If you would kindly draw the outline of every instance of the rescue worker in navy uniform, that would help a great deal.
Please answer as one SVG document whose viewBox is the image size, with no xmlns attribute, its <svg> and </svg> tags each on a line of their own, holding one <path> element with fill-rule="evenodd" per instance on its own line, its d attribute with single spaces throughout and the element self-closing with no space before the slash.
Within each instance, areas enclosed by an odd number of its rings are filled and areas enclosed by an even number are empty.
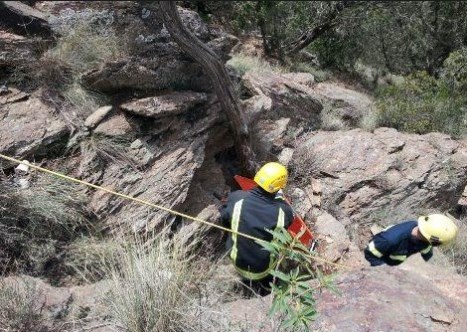
<svg viewBox="0 0 467 332">
<path fill-rule="evenodd" d="M 452 241 L 457 235 L 457 227 L 453 221 L 445 215 L 439 214 L 431 214 L 427 216 L 420 216 L 417 221 L 413 220 L 404 222 L 387 228 L 383 231 L 375 235 L 364 251 L 366 260 L 373 266 L 385 264 L 390 265 L 398 265 L 405 261 L 408 257 L 416 253 L 420 252 L 424 260 L 427 261 L 433 256 L 433 246 L 437 246 L 446 244 Z"/>
<path fill-rule="evenodd" d="M 233 230 L 270 242 L 274 238 L 267 230 L 274 230 L 280 228 L 288 228 L 293 220 L 293 210 L 284 200 L 279 191 L 286 186 L 288 175 L 287 169 L 281 164 L 272 161 L 262 166 L 253 179 L 258 186 L 249 191 L 238 190 L 230 193 L 221 210 L 223 224 Z M 273 278 L 269 273 L 275 264 L 269 252 L 253 240 L 231 233 L 228 238 L 227 245 L 231 259 L 244 284 L 248 286 L 261 295 L 267 295 L 270 291 L 270 284 Z"/>
</svg>

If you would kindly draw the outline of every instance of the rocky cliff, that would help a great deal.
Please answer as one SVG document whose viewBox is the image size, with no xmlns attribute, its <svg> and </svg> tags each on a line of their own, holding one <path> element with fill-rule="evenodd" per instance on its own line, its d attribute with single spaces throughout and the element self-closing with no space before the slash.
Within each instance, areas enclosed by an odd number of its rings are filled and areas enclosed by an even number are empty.
<svg viewBox="0 0 467 332">
<path fill-rule="evenodd" d="M 11 28 L 16 20 L 3 20 L 1 26 L 0 83 L 7 82 L 0 88 L 0 153 L 27 160 L 110 189 L 218 223 L 219 197 L 234 188 L 231 177 L 239 171 L 226 119 L 207 78 L 197 63 L 182 53 L 163 26 L 156 6 L 143 2 L 34 2 L 34 7 L 23 5 L 2 7 L 2 15 L 8 12 L 36 22 L 26 31 Z M 372 108 L 372 97 L 345 87 L 337 82 L 316 83 L 312 75 L 305 73 L 282 73 L 271 71 L 251 71 L 240 77 L 231 67 L 231 74 L 242 94 L 242 103 L 254 136 L 253 144 L 262 160 L 278 160 L 289 166 L 291 177 L 288 193 L 296 209 L 318 234 L 321 254 L 332 261 L 343 263 L 348 269 L 336 272 L 335 284 L 340 294 L 324 290 L 316 294 L 319 315 L 311 330 L 327 331 L 464 331 L 466 324 L 466 279 L 449 270 L 414 258 L 397 268 L 367 268 L 360 251 L 369 239 L 373 225 L 385 226 L 430 210 L 454 211 L 467 184 L 467 144 L 443 134 L 414 135 L 382 127 L 369 132 L 357 127 Z M 96 289 L 106 290 L 106 282 L 76 287 L 67 266 L 67 251 L 78 237 L 35 238 L 34 247 L 41 248 L 41 259 L 27 259 L 16 249 L 22 246 L 20 232 L 7 233 L 12 229 L 29 232 L 30 216 L 11 215 L 12 197 L 38 197 L 45 182 L 36 171 L 21 175 L 11 163 L 2 162 L 0 194 L 2 217 L 0 233 L 2 261 L 16 260 L 25 266 L 17 271 L 48 278 L 47 282 L 36 280 L 45 297 L 44 312 L 54 321 L 80 316 L 86 321 L 82 328 L 100 325 L 91 318 L 98 310 Z M 104 238 L 118 234 L 149 234 L 169 225 L 173 231 L 192 236 L 197 230 L 205 234 L 201 252 L 217 258 L 222 255 L 222 233 L 196 226 L 167 212 L 132 203 L 102 192 L 81 188 L 68 195 L 74 209 L 78 200 L 84 217 Z M 79 21 L 106 32 L 99 41 L 106 44 L 113 35 L 123 44 L 111 56 L 88 58 L 80 71 L 73 58 L 61 59 L 51 67 L 46 66 L 59 50 L 64 54 L 63 41 L 70 27 L 80 27 Z M 274 331 L 274 322 L 266 315 L 271 298 L 216 303 L 232 324 L 249 331 Z M 197 13 L 180 8 L 181 19 L 191 31 L 226 61 L 237 39 L 213 25 L 206 25 Z M 83 99 L 70 98 L 70 87 L 85 94 Z M 338 130 L 329 124 L 329 113 L 340 125 Z M 95 93 L 100 97 L 90 106 L 83 107 Z M 66 210 L 71 205 L 62 202 Z"/>
</svg>

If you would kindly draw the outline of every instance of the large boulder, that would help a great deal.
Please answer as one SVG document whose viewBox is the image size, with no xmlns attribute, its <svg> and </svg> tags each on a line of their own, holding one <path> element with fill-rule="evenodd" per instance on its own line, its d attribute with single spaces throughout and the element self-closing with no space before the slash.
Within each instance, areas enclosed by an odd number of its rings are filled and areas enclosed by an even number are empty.
<svg viewBox="0 0 467 332">
<path fill-rule="evenodd" d="M 252 97 L 242 102 L 244 108 L 251 126 L 257 151 L 263 152 L 264 156 L 260 154 L 260 158 L 270 158 L 271 153 L 277 155 L 292 141 L 295 135 L 305 130 L 316 129 L 321 126 L 321 113 L 323 106 L 319 98 L 308 85 L 295 82 L 293 76 L 280 74 L 270 71 L 249 71 L 242 78 L 245 89 Z"/>
<path fill-rule="evenodd" d="M 309 128 L 319 128 L 320 124 L 320 113 L 323 107 L 318 97 L 309 86 L 302 84 L 296 82 L 288 76 L 283 75 L 269 71 L 250 71 L 243 76 L 243 83 L 247 91 L 253 96 L 258 95 L 267 97 L 271 99 L 271 109 L 259 114 L 261 119 L 277 120 L 281 118 L 291 118 L 294 125 L 298 123 Z"/>
<path fill-rule="evenodd" d="M 25 94 L 11 89 L 0 96 L 0 105 L 2 109 L 0 113 L 0 152 L 17 157 L 29 157 L 33 155 L 46 155 L 48 148 L 54 145 L 65 145 L 69 130 L 65 122 L 56 114 L 52 108 L 46 105 L 39 99 L 35 97 L 29 97 Z"/>
<path fill-rule="evenodd" d="M 373 100 L 367 94 L 350 89 L 339 83 L 315 83 L 313 75 L 306 73 L 279 73 L 268 70 L 261 71 L 250 71 L 242 77 L 246 93 L 253 96 L 244 102 L 246 110 L 253 122 L 257 120 L 259 114 L 262 118 L 273 117 L 292 117 L 291 126 L 295 131 L 302 126 L 305 130 L 321 128 L 328 130 L 334 130 L 348 128 L 353 128 L 363 125 L 370 127 L 372 123 L 364 123 L 363 119 L 373 119 L 368 115 L 372 113 Z"/>
<path fill-rule="evenodd" d="M 335 83 L 319 83 L 313 86 L 313 91 L 319 95 L 327 104 L 326 116 L 322 119 L 323 129 L 334 130 L 333 125 L 342 128 L 355 128 L 362 124 L 362 120 L 367 116 L 368 119 L 372 117 L 368 115 L 372 112 L 373 101 L 369 95 L 348 88 L 338 83 L 334 82 Z"/>
<path fill-rule="evenodd" d="M 172 142 L 173 146 L 158 156 L 149 160 L 145 170 L 141 171 L 118 163 L 113 163 L 103 170 L 101 184 L 105 187 L 113 188 L 118 191 L 166 208 L 175 209 L 184 202 L 193 177 L 195 172 L 201 165 L 204 159 L 204 145 L 207 137 L 202 136 L 192 141 L 180 142 Z M 122 200 L 117 197 L 96 192 L 91 203 L 91 208 L 113 229 L 123 225 L 126 232 L 131 230 L 138 231 L 146 231 L 164 226 L 166 222 L 172 222 L 175 217 L 166 211 L 154 208 L 141 204 L 132 204 L 126 200 Z M 153 149 L 153 154 L 157 148 L 157 144 L 149 144 L 146 148 Z"/>
<path fill-rule="evenodd" d="M 342 222 L 351 222 L 358 225 L 368 225 L 378 220 L 382 225 L 394 224 L 404 218 L 413 217 L 433 209 L 443 211 L 455 208 L 458 200 L 467 183 L 467 147 L 461 143 L 452 139 L 447 135 L 436 133 L 421 135 L 399 133 L 395 129 L 381 128 L 371 133 L 359 129 L 348 131 L 311 133 L 295 151 L 291 165 L 292 175 L 304 190 L 310 192 L 312 179 L 318 179 L 322 188 L 322 207 Z"/>
<path fill-rule="evenodd" d="M 138 56 L 132 56 L 116 61 L 106 63 L 100 68 L 89 71 L 82 76 L 83 81 L 89 88 L 111 93 L 112 90 L 130 89 L 151 90 L 160 90 L 171 88 L 201 90 L 208 90 L 209 85 L 209 81 L 203 74 L 200 66 L 192 61 L 191 59 L 178 57 L 173 54 L 150 58 L 142 58 Z"/>
<path fill-rule="evenodd" d="M 119 140 L 125 142 L 125 138 L 134 140 L 126 145 L 105 163 L 104 167 L 95 161 L 100 151 L 89 152 L 89 156 L 84 155 L 81 159 L 80 176 L 90 181 L 97 182 L 101 185 L 155 204 L 168 208 L 177 210 L 184 204 L 196 173 L 205 161 L 205 150 L 211 128 L 220 121 L 218 105 L 206 109 L 201 107 L 193 111 L 183 113 L 175 112 L 170 116 L 166 116 L 161 119 L 138 116 L 128 117 L 134 127 L 134 132 L 123 133 Z M 97 191 L 94 195 L 91 204 L 92 210 L 113 229 L 124 224 L 127 232 L 132 228 L 137 231 L 151 230 L 161 226 L 168 222 L 173 222 L 176 218 L 169 212 L 139 204 L 131 204 L 114 196 Z M 94 131 L 99 131 L 100 127 L 111 123 L 117 116 L 121 118 L 121 113 L 101 123 Z M 100 139 L 109 140 L 106 146 L 112 145 L 114 141 L 110 132 L 105 132 L 106 137 Z M 192 112 L 199 113 L 193 116 Z"/>
<path fill-rule="evenodd" d="M 463 332 L 467 323 L 466 291 L 467 279 L 439 267 L 423 262 L 420 257 L 411 257 L 407 262 L 398 267 L 385 266 L 374 268 L 368 267 L 341 273 L 333 280 L 338 293 L 326 289 L 316 293 L 317 320 L 310 325 L 309 329 L 315 331 L 357 332 L 362 331 L 440 331 Z M 232 326 L 242 323 L 242 326 L 247 326 L 249 331 L 275 331 L 274 324 L 267 314 L 273 299 L 269 296 L 261 299 L 241 300 L 225 304 L 220 308 L 231 321 Z"/>
<path fill-rule="evenodd" d="M 467 324 L 466 290 L 467 279 L 445 271 L 441 268 L 426 264 L 418 257 L 414 257 L 399 268 L 386 266 L 345 273 L 337 277 L 335 282 L 341 294 L 337 294 L 327 290 L 320 294 L 317 307 L 320 314 L 317 320 L 312 326 L 312 330 L 329 331 L 350 331 L 355 332 L 372 330 L 383 331 L 464 331 Z"/>
<path fill-rule="evenodd" d="M 33 62 L 37 60 L 42 50 L 46 49 L 51 43 L 50 41 L 44 40 L 42 38 L 34 37 L 27 38 L 23 36 L 0 30 L 0 68 L 4 67 L 10 69 L 12 67 Z"/>
<path fill-rule="evenodd" d="M 50 25 L 51 16 L 28 5 L 20 1 L 0 1 L 0 28 L 19 34 L 27 36 L 36 35 L 50 37 L 52 33 Z M 26 24 L 18 24 L 18 22 L 23 22 Z"/>
</svg>

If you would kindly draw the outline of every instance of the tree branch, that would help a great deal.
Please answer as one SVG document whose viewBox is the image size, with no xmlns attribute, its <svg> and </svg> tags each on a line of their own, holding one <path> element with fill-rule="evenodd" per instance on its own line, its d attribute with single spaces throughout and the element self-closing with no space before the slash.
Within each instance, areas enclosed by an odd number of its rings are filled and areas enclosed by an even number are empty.
<svg viewBox="0 0 467 332">
<path fill-rule="evenodd" d="M 178 13 L 175 1 L 158 1 L 162 14 L 165 26 L 181 49 L 188 54 L 201 65 L 204 71 L 209 77 L 223 109 L 226 113 L 233 136 L 236 152 L 245 175 L 252 176 L 256 169 L 255 155 L 250 145 L 250 136 L 246 119 L 240 106 L 231 80 L 224 65 L 216 54 L 193 34 L 185 28 Z"/>
<path fill-rule="evenodd" d="M 312 28 L 307 31 L 298 39 L 289 44 L 285 49 L 284 54 L 291 56 L 296 54 L 303 49 L 309 45 L 323 34 L 328 31 L 332 28 L 337 24 L 335 20 L 344 9 L 349 8 L 353 6 L 359 2 L 353 1 L 344 1 L 337 4 L 324 20 L 324 22 Z"/>
</svg>

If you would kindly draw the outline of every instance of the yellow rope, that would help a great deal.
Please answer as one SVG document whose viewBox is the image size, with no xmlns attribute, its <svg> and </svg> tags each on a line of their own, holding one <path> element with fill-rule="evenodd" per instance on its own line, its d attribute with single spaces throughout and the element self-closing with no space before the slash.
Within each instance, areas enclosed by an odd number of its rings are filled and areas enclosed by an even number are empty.
<svg viewBox="0 0 467 332">
<path fill-rule="evenodd" d="M 39 171 L 53 175 L 66 180 L 74 182 L 96 189 L 133 201 L 158 209 L 165 211 L 169 213 L 213 227 L 228 232 L 262 243 L 268 243 L 268 242 L 250 235 L 236 231 L 208 221 L 179 212 L 163 206 L 151 203 L 147 201 L 111 190 L 94 184 L 71 177 L 45 168 L 28 163 L 28 166 Z M 308 255 L 311 259 L 320 261 L 332 265 L 345 268 L 349 268 L 347 266 L 329 261 L 323 258 L 312 255 Z M 0 158 L 20 164 L 24 164 L 22 161 L 5 155 L 0 154 Z"/>
</svg>

